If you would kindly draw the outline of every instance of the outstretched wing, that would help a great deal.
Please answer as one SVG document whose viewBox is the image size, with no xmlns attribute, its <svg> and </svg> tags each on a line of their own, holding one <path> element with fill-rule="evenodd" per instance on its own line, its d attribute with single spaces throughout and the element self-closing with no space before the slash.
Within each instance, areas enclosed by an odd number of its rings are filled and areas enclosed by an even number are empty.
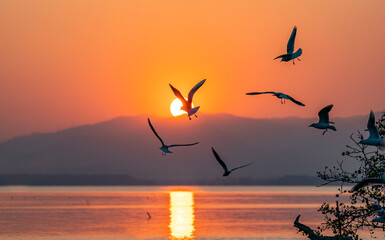
<svg viewBox="0 0 385 240">
<path fill-rule="evenodd" d="M 284 57 L 286 54 L 285 54 L 278 56 L 272 60 L 276 60 L 276 59 Z"/>
<path fill-rule="evenodd" d="M 319 122 L 325 123 L 329 123 L 329 113 L 333 106 L 332 104 L 330 105 L 329 105 L 325 107 L 320 111 L 319 112 L 318 114 L 319 118 Z"/>
<path fill-rule="evenodd" d="M 301 106 L 305 106 L 306 105 L 296 100 L 290 96 L 288 95 L 286 95 L 289 99 L 290 100 L 296 104 Z"/>
<path fill-rule="evenodd" d="M 348 192 L 354 192 L 362 188 L 367 186 L 372 185 L 384 184 L 384 183 L 381 179 L 377 178 L 368 178 L 366 179 L 365 179 L 353 186 L 351 190 Z"/>
<path fill-rule="evenodd" d="M 198 89 L 203 85 L 206 80 L 207 79 L 205 79 L 201 81 L 193 87 L 190 91 L 188 95 L 188 102 L 192 103 L 193 96 Z"/>
<path fill-rule="evenodd" d="M 186 100 L 180 92 L 180 91 L 175 88 L 170 84 L 169 84 L 172 90 L 175 95 L 183 104 L 184 105 L 188 104 L 187 103 L 187 101 Z"/>
<path fill-rule="evenodd" d="M 300 47 L 296 52 L 292 54 L 292 59 L 294 59 L 300 57 L 302 54 L 302 50 Z"/>
<path fill-rule="evenodd" d="M 213 147 L 211 148 L 214 155 L 216 159 L 222 167 L 226 173 L 227 171 L 228 173 L 228 169 L 226 165 L 222 160 L 214 149 Z"/>
<path fill-rule="evenodd" d="M 175 144 L 168 146 L 170 147 L 185 146 L 190 146 L 198 144 L 200 142 L 194 142 L 196 143 L 188 144 Z"/>
<path fill-rule="evenodd" d="M 240 166 L 232 169 L 231 171 L 235 171 L 234 170 L 242 168 L 250 165 L 254 163 L 252 162 L 250 163 L 249 163 L 245 165 Z"/>
<path fill-rule="evenodd" d="M 150 119 L 148 117 L 148 122 L 150 127 L 156 136 L 160 141 L 162 145 L 165 145 L 163 141 L 157 133 L 151 123 Z"/>
<path fill-rule="evenodd" d="M 294 45 L 296 36 L 297 28 L 296 26 L 295 26 L 292 32 L 287 45 L 287 52 L 288 54 L 292 54 L 294 51 Z"/>
<path fill-rule="evenodd" d="M 369 117 L 368 124 L 367 122 L 367 127 L 369 131 L 370 135 L 369 137 L 372 138 L 380 138 L 378 130 L 375 124 L 375 117 L 373 111 L 371 111 Z"/>
<path fill-rule="evenodd" d="M 275 92 L 269 91 L 267 92 L 254 92 L 246 93 L 246 95 L 253 95 L 268 94 L 275 94 Z"/>
</svg>

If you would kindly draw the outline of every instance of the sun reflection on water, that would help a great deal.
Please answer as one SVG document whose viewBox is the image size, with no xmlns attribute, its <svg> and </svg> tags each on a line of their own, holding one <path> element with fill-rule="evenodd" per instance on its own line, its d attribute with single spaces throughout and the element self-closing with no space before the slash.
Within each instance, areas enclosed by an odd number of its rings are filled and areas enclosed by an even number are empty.
<svg viewBox="0 0 385 240">
<path fill-rule="evenodd" d="M 193 234 L 195 230 L 194 223 L 194 203 L 193 192 L 178 191 L 176 192 L 170 192 L 170 226 L 169 224 L 170 232 L 170 239 L 193 239 Z"/>
</svg>

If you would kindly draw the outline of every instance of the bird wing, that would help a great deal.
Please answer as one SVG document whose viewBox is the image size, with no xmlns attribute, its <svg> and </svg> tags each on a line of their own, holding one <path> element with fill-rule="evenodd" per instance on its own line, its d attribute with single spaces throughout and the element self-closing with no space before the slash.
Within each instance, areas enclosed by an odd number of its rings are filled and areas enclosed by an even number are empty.
<svg viewBox="0 0 385 240">
<path fill-rule="evenodd" d="M 225 171 L 226 172 L 228 172 L 228 169 L 226 165 L 223 161 L 219 156 L 216 151 L 215 151 L 213 147 L 211 148 L 214 155 L 216 159 Z"/>
<path fill-rule="evenodd" d="M 267 92 L 250 92 L 245 94 L 248 95 L 253 95 L 268 94 L 275 94 L 275 92 L 269 91 Z"/>
<path fill-rule="evenodd" d="M 163 141 L 157 133 L 151 123 L 150 119 L 148 117 L 148 122 L 150 127 L 154 133 L 160 141 L 162 145 L 165 145 Z"/>
<path fill-rule="evenodd" d="M 319 114 L 319 122 L 325 123 L 329 123 L 329 113 L 333 106 L 334 105 L 329 105 L 325 107 L 320 111 L 319 110 L 318 116 Z"/>
<path fill-rule="evenodd" d="M 170 84 L 169 84 L 172 90 L 175 95 L 183 104 L 184 105 L 188 104 L 187 103 L 187 101 L 186 100 L 180 92 L 180 91 L 175 88 Z"/>
<path fill-rule="evenodd" d="M 378 130 L 375 124 L 375 117 L 373 111 L 371 111 L 369 117 L 368 124 L 367 122 L 367 127 L 369 131 L 370 135 L 369 138 L 380 138 Z"/>
<path fill-rule="evenodd" d="M 300 57 L 302 54 L 302 50 L 300 47 L 296 52 L 292 54 L 292 59 L 294 59 Z"/>
<path fill-rule="evenodd" d="M 353 186 L 351 190 L 348 192 L 354 192 L 360 189 L 369 185 L 384 184 L 385 184 L 382 180 L 383 179 L 377 178 L 368 178 L 366 179 L 365 179 Z"/>
<path fill-rule="evenodd" d="M 284 55 L 280 55 L 273 59 L 273 60 L 277 60 L 276 59 L 284 57 L 286 54 L 282 54 Z"/>
<path fill-rule="evenodd" d="M 232 169 L 231 171 L 235 171 L 234 170 L 242 168 L 250 165 L 254 163 L 252 162 L 250 163 L 249 163 L 245 165 L 240 166 Z"/>
<path fill-rule="evenodd" d="M 287 52 L 288 54 L 292 54 L 294 51 L 294 46 L 295 40 L 297 29 L 297 27 L 295 26 L 292 32 L 287 45 Z"/>
<path fill-rule="evenodd" d="M 305 106 L 306 105 L 296 100 L 290 96 L 288 95 L 286 95 L 289 99 L 290 100 L 296 104 L 301 106 Z"/>
<path fill-rule="evenodd" d="M 196 143 L 188 144 L 175 144 L 168 146 L 170 147 L 185 146 L 190 146 L 198 144 L 200 142 L 194 142 Z"/>
<path fill-rule="evenodd" d="M 193 96 L 198 89 L 203 85 L 206 80 L 207 79 L 205 79 L 201 81 L 193 87 L 190 91 L 188 95 L 188 102 L 192 103 Z"/>
</svg>

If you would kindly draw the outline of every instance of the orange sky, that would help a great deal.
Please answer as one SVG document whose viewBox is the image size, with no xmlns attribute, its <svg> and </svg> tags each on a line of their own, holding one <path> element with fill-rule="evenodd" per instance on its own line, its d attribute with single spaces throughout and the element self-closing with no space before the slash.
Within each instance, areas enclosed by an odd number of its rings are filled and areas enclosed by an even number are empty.
<svg viewBox="0 0 385 240">
<path fill-rule="evenodd" d="M 37 0 L 33 1 L 3 0 L 0 4 L 0 141 L 16 135 L 37 131 L 50 131 L 75 125 L 97 122 L 122 115 L 152 114 L 170 117 L 169 104 L 175 98 L 167 83 L 171 83 L 185 94 L 199 81 L 206 78 L 206 82 L 193 99 L 196 106 L 201 106 L 200 112 L 212 113 L 221 112 L 250 117 L 284 117 L 289 116 L 314 117 L 321 108 L 331 103 L 335 105 L 332 115 L 340 117 L 367 114 L 370 110 L 379 111 L 385 109 L 385 13 L 385 1 L 291 1 L 277 0 L 253 1 L 201 0 L 187 1 L 175 0 L 97 1 Z M 290 63 L 282 63 L 271 60 L 286 51 L 286 44 L 294 25 L 298 27 L 296 46 L 303 49 L 302 61 L 294 66 Z M 246 96 L 244 92 L 272 90 L 286 92 L 306 104 L 305 109 L 290 103 L 282 106 L 277 99 L 267 96 Z"/>
</svg>

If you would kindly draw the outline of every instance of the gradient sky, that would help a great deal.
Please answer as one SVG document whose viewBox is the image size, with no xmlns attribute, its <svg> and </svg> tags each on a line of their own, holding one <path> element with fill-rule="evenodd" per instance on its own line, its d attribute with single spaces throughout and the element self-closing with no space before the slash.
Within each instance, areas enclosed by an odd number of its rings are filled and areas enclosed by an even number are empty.
<svg viewBox="0 0 385 240">
<path fill-rule="evenodd" d="M 368 114 L 370 110 L 380 111 L 385 109 L 385 13 L 385 1 L 314 1 L 302 0 L 298 1 L 270 0 L 260 1 L 196 0 L 192 1 L 170 0 L 103 1 L 91 0 L 68 1 L 64 0 L 37 0 L 33 1 L 3 0 L 0 4 L 0 141 L 14 136 L 37 131 L 51 131 L 67 127 L 106 120 L 117 116 L 142 114 L 170 116 L 169 105 L 175 98 L 167 83 L 171 83 L 185 94 L 199 81 L 206 78 L 206 83 L 195 95 L 194 104 L 201 107 L 200 111 L 206 113 L 230 113 L 235 115 L 251 117 L 314 117 L 321 108 L 331 103 L 335 105 L 332 115 L 340 117 Z M 285 53 L 287 41 L 295 24 L 298 28 L 296 46 L 303 49 L 302 61 L 294 65 L 273 60 L 276 56 Z M 286 92 L 306 104 L 305 109 L 289 103 L 282 107 L 278 99 L 267 96 L 245 96 L 246 91 L 265 91 L 270 90 Z"/>
</svg>

